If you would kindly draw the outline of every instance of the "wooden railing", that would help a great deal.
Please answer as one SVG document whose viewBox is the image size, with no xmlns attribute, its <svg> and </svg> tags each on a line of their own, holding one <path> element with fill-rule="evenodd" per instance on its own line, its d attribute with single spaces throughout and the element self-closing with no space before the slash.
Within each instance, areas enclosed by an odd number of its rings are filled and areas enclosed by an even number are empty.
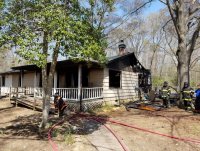
<svg viewBox="0 0 200 151">
<path fill-rule="evenodd" d="M 1 95 L 3 95 L 11 93 L 18 93 L 16 92 L 21 93 L 22 93 L 26 95 L 33 95 L 34 93 L 34 88 L 30 87 L 23 88 L 19 87 L 1 87 L 0 89 Z"/>
<path fill-rule="evenodd" d="M 33 95 L 35 97 L 42 98 L 43 96 L 43 89 L 41 88 L 34 88 L 28 87 L 24 88 L 18 87 L 19 88 L 9 87 L 1 87 L 1 92 L 8 94 L 17 94 L 17 96 L 24 95 Z M 78 101 L 78 88 L 52 88 L 52 98 L 55 93 L 58 93 L 63 99 L 73 101 Z M 102 98 L 103 87 L 94 87 L 92 88 L 82 88 L 82 92 L 81 94 L 82 100 L 90 100 L 95 99 Z"/>
<path fill-rule="evenodd" d="M 0 95 L 8 95 L 10 92 L 10 87 L 1 87 L 0 90 Z"/>
<path fill-rule="evenodd" d="M 57 93 L 63 98 L 67 100 L 78 100 L 78 88 L 53 88 L 52 90 L 52 94 L 53 96 L 56 92 Z"/>
<path fill-rule="evenodd" d="M 35 88 L 34 91 L 34 97 L 37 97 L 42 98 L 43 96 L 43 89 L 41 88 Z"/>
<path fill-rule="evenodd" d="M 83 88 L 82 91 L 82 100 L 96 99 L 101 98 L 102 98 L 102 96 L 103 88 L 101 87 L 96 87 L 92 88 Z"/>
</svg>

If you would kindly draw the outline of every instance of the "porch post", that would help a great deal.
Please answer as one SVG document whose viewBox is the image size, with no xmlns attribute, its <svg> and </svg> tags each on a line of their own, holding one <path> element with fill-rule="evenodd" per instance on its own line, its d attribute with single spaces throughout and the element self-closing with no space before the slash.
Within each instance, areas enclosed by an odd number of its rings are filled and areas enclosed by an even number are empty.
<svg viewBox="0 0 200 151">
<path fill-rule="evenodd" d="M 23 87 L 23 70 L 20 70 L 20 74 L 21 82 L 21 87 Z"/>
<path fill-rule="evenodd" d="M 54 89 L 58 87 L 58 82 L 57 84 L 58 80 L 58 75 L 56 74 L 58 74 L 56 70 L 54 74 L 54 80 L 53 91 L 54 95 L 56 93 L 56 89 Z"/>
<path fill-rule="evenodd" d="M 78 100 L 80 103 L 80 111 L 82 111 L 82 95 L 81 97 L 82 89 L 82 66 L 83 65 L 79 64 L 78 69 Z"/>
<path fill-rule="evenodd" d="M 55 71 L 54 76 L 54 88 L 57 88 L 57 79 L 58 81 L 57 75 L 57 71 Z"/>
<path fill-rule="evenodd" d="M 37 71 L 35 71 L 34 78 L 34 88 L 38 87 L 37 86 Z"/>
</svg>

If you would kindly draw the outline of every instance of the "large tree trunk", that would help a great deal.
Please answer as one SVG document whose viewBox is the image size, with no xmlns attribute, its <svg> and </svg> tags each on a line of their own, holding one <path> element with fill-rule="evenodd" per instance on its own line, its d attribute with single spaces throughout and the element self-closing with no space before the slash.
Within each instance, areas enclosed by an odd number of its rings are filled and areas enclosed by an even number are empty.
<svg viewBox="0 0 200 151">
<path fill-rule="evenodd" d="M 194 50 L 197 38 L 199 37 L 200 27 L 200 22 L 197 18 L 197 21 L 195 25 L 190 26 L 191 23 L 193 23 L 193 19 L 199 17 L 199 13 L 196 12 L 200 10 L 199 6 L 196 7 L 197 3 L 194 1 L 189 1 L 187 2 L 183 0 L 173 0 L 175 1 L 166 0 L 166 3 L 160 0 L 162 2 L 166 4 L 168 8 L 171 17 L 177 34 L 178 40 L 178 49 L 176 53 L 178 57 L 178 66 L 177 66 L 179 90 L 180 91 L 184 84 L 184 82 L 186 82 L 190 83 L 189 69 L 191 56 Z M 179 105 L 182 104 L 182 97 L 181 95 Z M 195 31 L 191 34 L 190 30 Z"/>
<path fill-rule="evenodd" d="M 49 113 L 50 107 L 50 103 L 51 91 L 52 87 L 46 87 L 48 88 L 44 88 L 43 91 L 43 96 L 44 94 L 43 99 L 43 108 L 42 119 L 41 126 L 39 127 L 44 128 L 45 128 L 45 127 L 48 122 Z"/>
<path fill-rule="evenodd" d="M 40 125 L 40 128 L 45 128 L 47 123 L 48 123 L 49 114 L 50 106 L 50 98 L 52 94 L 53 78 L 53 76 L 55 72 L 57 61 L 60 45 L 60 42 L 57 42 L 53 52 L 52 61 L 50 68 L 49 75 L 47 72 L 47 64 L 42 70 L 42 82 L 43 86 L 42 84 L 43 90 L 43 110 L 42 121 Z"/>
<path fill-rule="evenodd" d="M 190 59 L 191 54 L 188 54 L 186 46 L 185 49 L 183 46 L 182 48 L 180 47 L 178 48 L 181 48 L 181 51 L 178 54 L 178 67 L 177 65 L 178 76 L 179 92 L 180 92 L 184 85 L 184 82 L 186 82 L 190 83 L 189 71 Z M 180 107 L 183 105 L 182 98 L 181 92 L 180 94 L 180 100 L 179 105 Z"/>
<path fill-rule="evenodd" d="M 48 119 L 50 107 L 50 100 L 52 89 L 53 80 L 53 76 L 50 76 L 50 72 L 48 77 L 47 72 L 47 67 L 46 67 L 42 69 L 42 79 L 43 95 L 43 108 L 42 121 L 40 126 L 41 128 L 45 128 L 46 124 L 48 123 Z"/>
</svg>

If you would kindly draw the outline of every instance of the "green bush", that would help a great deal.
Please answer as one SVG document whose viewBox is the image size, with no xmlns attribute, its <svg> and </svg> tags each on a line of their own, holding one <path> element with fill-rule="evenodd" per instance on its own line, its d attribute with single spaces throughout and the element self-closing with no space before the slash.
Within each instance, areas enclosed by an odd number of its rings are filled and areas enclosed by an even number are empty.
<svg viewBox="0 0 200 151">
<path fill-rule="evenodd" d="M 153 76 L 152 78 L 152 82 L 153 86 L 162 86 L 164 81 L 164 78 L 162 77 L 157 76 Z"/>
</svg>

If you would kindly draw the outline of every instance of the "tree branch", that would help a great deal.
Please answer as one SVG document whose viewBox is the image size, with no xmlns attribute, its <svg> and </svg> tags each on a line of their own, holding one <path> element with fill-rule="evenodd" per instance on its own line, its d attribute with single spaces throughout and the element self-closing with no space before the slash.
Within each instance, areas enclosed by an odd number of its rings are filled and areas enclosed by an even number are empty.
<svg viewBox="0 0 200 151">
<path fill-rule="evenodd" d="M 169 19 L 163 26 L 162 28 L 164 32 L 165 30 L 165 28 L 170 21 L 172 21 L 172 19 Z"/>
<path fill-rule="evenodd" d="M 200 56 L 196 57 L 190 64 L 190 68 L 193 68 L 200 59 Z"/>
<path fill-rule="evenodd" d="M 122 20 L 122 22 L 118 25 L 109 31 L 106 35 L 108 35 L 108 33 L 109 33 L 121 26 L 122 24 L 129 20 L 130 17 L 129 16 L 137 12 L 142 8 L 146 6 L 148 4 L 152 2 L 154 0 L 150 0 L 146 2 L 134 10 L 126 14 L 121 18 L 123 19 L 124 18 L 126 19 Z M 113 25 L 113 24 L 113 23 L 108 26 L 109 27 Z"/>
<path fill-rule="evenodd" d="M 170 15 L 174 24 L 176 32 L 177 32 L 178 37 L 180 37 L 180 33 L 176 23 L 176 17 L 174 16 L 172 8 L 170 4 L 169 0 L 166 0 L 166 2 L 168 9 L 170 13 Z"/>
<path fill-rule="evenodd" d="M 192 53 L 194 49 L 196 42 L 197 38 L 199 37 L 200 27 L 200 22 L 199 20 L 197 27 L 192 36 L 191 43 L 189 50 L 190 53 Z"/>
<path fill-rule="evenodd" d="M 195 13 L 199 10 L 200 10 L 200 5 L 199 5 L 193 10 L 189 10 L 189 16 L 193 15 Z"/>
<path fill-rule="evenodd" d="M 161 0 L 159 0 L 160 2 L 166 5 L 167 5 L 167 3 Z"/>
</svg>

